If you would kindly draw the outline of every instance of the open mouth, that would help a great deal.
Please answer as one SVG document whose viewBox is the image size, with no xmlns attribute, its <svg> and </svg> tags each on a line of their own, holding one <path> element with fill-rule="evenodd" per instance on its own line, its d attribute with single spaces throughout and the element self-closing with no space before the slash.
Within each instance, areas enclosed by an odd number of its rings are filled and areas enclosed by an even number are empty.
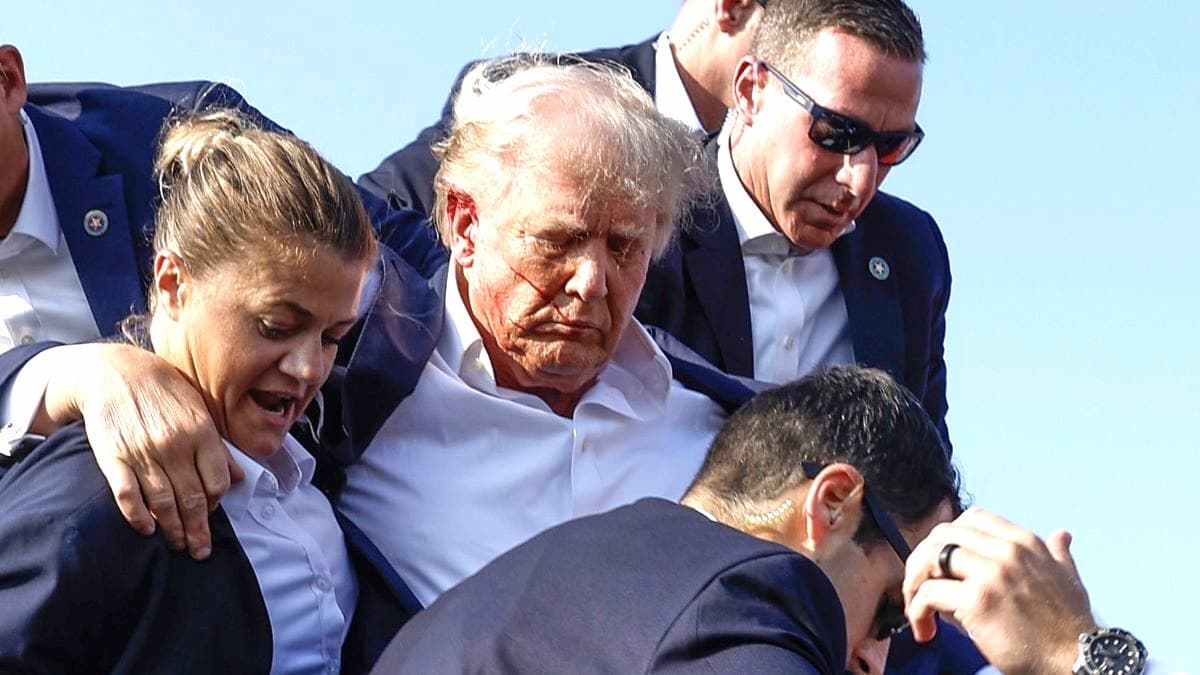
<svg viewBox="0 0 1200 675">
<path fill-rule="evenodd" d="M 252 400 L 260 407 L 270 414 L 280 417 L 287 417 L 293 408 L 296 398 L 278 394 L 261 390 L 253 390 L 248 393 Z"/>
</svg>

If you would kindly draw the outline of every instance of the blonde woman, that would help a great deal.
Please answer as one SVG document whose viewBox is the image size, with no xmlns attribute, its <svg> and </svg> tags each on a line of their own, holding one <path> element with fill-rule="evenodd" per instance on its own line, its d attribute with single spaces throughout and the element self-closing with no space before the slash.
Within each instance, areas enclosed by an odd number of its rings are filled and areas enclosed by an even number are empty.
<svg viewBox="0 0 1200 675">
<path fill-rule="evenodd" d="M 125 337 L 165 358 L 197 388 L 245 479 L 231 488 L 212 515 L 213 551 L 205 563 L 171 550 L 162 536 L 142 537 L 125 522 L 96 464 L 80 424 L 65 427 L 28 451 L 0 477 L 0 605 L 0 672 L 303 673 L 352 671 L 370 664 L 342 663 L 342 653 L 359 598 L 352 557 L 329 502 L 311 483 L 315 460 L 287 433 L 331 371 L 338 342 L 354 324 L 365 274 L 377 255 L 375 237 L 353 185 L 302 140 L 258 128 L 234 111 L 211 111 L 168 122 L 155 166 L 163 199 L 156 215 L 150 313 L 126 320 Z"/>
</svg>

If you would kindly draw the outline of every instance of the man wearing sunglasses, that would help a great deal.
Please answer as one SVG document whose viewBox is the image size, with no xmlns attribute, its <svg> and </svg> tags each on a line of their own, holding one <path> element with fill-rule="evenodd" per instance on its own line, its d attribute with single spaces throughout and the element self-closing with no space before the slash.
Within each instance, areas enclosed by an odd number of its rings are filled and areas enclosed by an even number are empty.
<svg viewBox="0 0 1200 675">
<path fill-rule="evenodd" d="M 899 0 L 779 0 L 767 4 L 750 54 L 736 67 L 732 114 L 710 150 L 718 170 L 721 193 L 715 204 L 696 209 L 676 251 L 650 271 L 636 315 L 645 323 L 663 327 L 719 367 L 731 373 L 773 382 L 791 381 L 823 365 L 858 362 L 887 370 L 918 396 L 949 445 L 945 422 L 944 318 L 950 282 L 947 254 L 940 232 L 930 216 L 909 203 L 877 191 L 890 169 L 909 158 L 924 136 L 916 120 L 925 57 L 921 27 L 914 13 Z"/>
<path fill-rule="evenodd" d="M 882 672 L 892 632 L 905 624 L 902 582 L 910 547 L 959 511 L 959 482 L 937 431 L 914 398 L 882 371 L 842 366 L 759 395 L 730 417 L 710 447 L 704 464 L 681 504 L 652 499 L 554 528 L 501 557 L 443 597 L 405 627 L 381 659 L 375 672 L 640 672 L 801 673 Z"/>
</svg>

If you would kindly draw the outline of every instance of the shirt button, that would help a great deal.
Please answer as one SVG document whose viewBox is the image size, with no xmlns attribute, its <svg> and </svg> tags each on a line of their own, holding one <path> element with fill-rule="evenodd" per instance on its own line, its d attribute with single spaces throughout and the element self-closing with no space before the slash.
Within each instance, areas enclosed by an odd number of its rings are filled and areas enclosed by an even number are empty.
<svg viewBox="0 0 1200 675">
<path fill-rule="evenodd" d="M 31 335 L 24 335 L 20 340 L 21 344 L 26 345 L 32 344 L 34 341 L 34 337 Z"/>
<path fill-rule="evenodd" d="M 794 345 L 794 338 L 791 336 L 787 336 L 784 341 L 784 349 L 788 350 L 792 349 Z"/>
<path fill-rule="evenodd" d="M 323 592 L 327 592 L 331 589 L 331 584 L 328 578 L 324 576 L 319 576 L 315 581 L 315 585 L 318 590 Z"/>
<path fill-rule="evenodd" d="M 269 520 L 273 518 L 276 510 L 274 504 L 267 504 L 262 508 L 260 513 L 261 517 L 265 520 Z"/>
<path fill-rule="evenodd" d="M 581 452 L 588 452 L 590 449 L 590 441 L 586 440 L 584 440 L 581 445 Z"/>
</svg>

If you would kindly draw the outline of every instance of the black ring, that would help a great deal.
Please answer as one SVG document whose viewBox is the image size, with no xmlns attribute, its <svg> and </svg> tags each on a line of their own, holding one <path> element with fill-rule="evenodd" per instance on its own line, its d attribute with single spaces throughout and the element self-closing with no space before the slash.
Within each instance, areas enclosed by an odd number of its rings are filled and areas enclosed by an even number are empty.
<svg viewBox="0 0 1200 675">
<path fill-rule="evenodd" d="M 938 566 L 944 578 L 955 578 L 950 567 L 952 554 L 960 545 L 953 543 L 947 543 L 941 550 L 938 557 Z"/>
</svg>

